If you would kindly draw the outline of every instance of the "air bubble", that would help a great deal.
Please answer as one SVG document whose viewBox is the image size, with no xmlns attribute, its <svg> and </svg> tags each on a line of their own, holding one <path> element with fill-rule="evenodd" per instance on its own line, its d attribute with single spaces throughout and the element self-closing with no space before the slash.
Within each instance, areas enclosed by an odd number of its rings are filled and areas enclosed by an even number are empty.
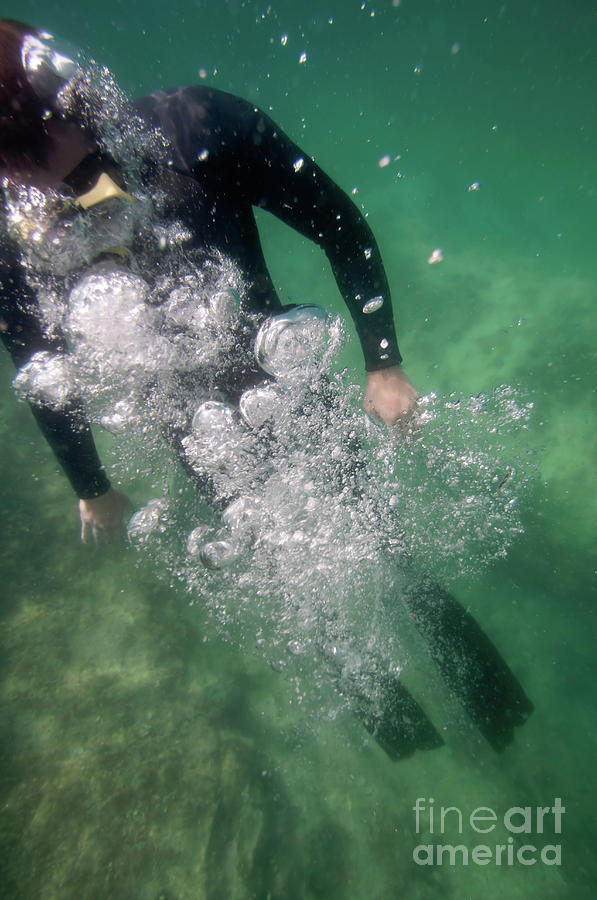
<svg viewBox="0 0 597 900">
<path fill-rule="evenodd" d="M 231 289 L 228 289 L 223 291 L 219 291 L 211 296 L 209 300 L 209 307 L 214 315 L 219 326 L 227 326 L 236 315 L 240 300 L 237 292 Z"/>
<path fill-rule="evenodd" d="M 164 530 L 165 526 L 165 517 L 169 506 L 168 501 L 163 498 L 159 498 L 149 501 L 147 505 L 136 512 L 129 521 L 127 528 L 127 535 L 130 541 L 138 546 L 147 544 L 156 534 Z"/>
<path fill-rule="evenodd" d="M 330 343 L 330 318 L 326 312 L 319 307 L 305 305 L 297 307 L 268 319 L 260 329 L 255 341 L 255 356 L 259 365 L 266 373 L 281 379 L 299 376 L 304 380 L 322 369 Z"/>
<path fill-rule="evenodd" d="M 219 569 L 232 563 L 236 557 L 237 553 L 233 545 L 227 541 L 221 540 L 206 543 L 200 551 L 200 559 L 204 566 L 209 569 Z"/>
<path fill-rule="evenodd" d="M 383 306 L 384 302 L 384 298 L 381 296 L 376 296 L 367 301 L 363 306 L 362 311 L 366 314 L 370 314 L 375 312 Z"/>
<path fill-rule="evenodd" d="M 46 405 L 56 410 L 64 408 L 75 399 L 77 389 L 76 380 L 71 358 L 63 354 L 53 354 L 47 351 L 41 351 L 34 354 L 28 362 L 20 368 L 13 381 L 13 387 L 19 397 L 39 406 Z"/>
<path fill-rule="evenodd" d="M 236 541 L 248 542 L 257 537 L 261 530 L 263 523 L 262 512 L 258 503 L 250 497 L 240 497 L 228 506 L 222 514 L 222 522 L 231 533 Z"/>
<path fill-rule="evenodd" d="M 186 544 L 187 553 L 191 556 L 199 556 L 205 544 L 206 537 L 210 530 L 209 526 L 205 525 L 199 525 L 192 530 L 188 536 Z"/>
<path fill-rule="evenodd" d="M 278 388 L 273 385 L 266 385 L 247 390 L 241 396 L 239 402 L 239 410 L 246 423 L 255 429 L 261 428 L 266 422 L 274 420 L 278 414 L 283 413 L 285 406 L 283 396 Z"/>
</svg>

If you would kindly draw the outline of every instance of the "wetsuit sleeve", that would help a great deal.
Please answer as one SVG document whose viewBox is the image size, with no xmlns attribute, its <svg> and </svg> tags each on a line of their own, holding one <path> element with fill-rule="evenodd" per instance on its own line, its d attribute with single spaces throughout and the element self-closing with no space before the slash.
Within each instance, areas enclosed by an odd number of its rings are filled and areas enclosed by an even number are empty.
<svg viewBox="0 0 597 900">
<path fill-rule="evenodd" d="M 171 143 L 169 165 L 173 170 L 208 184 L 216 200 L 218 194 L 231 208 L 252 205 L 268 210 L 294 229 L 318 244 L 327 255 L 340 291 L 354 321 L 369 372 L 401 363 L 395 332 L 390 292 L 379 249 L 367 221 L 345 193 L 296 145 L 285 135 L 267 115 L 239 97 L 202 86 L 195 86 L 159 92 L 136 101 L 136 107 L 144 118 L 161 129 Z"/>
<path fill-rule="evenodd" d="M 337 284 L 353 319 L 362 346 L 367 370 L 372 371 L 399 364 L 402 360 L 397 344 L 390 292 L 379 249 L 368 223 L 348 196 L 296 145 L 262 112 L 251 108 L 244 121 L 243 157 L 240 161 L 254 204 L 267 210 L 323 248 L 330 262 Z"/>
<path fill-rule="evenodd" d="M 59 338 L 49 338 L 44 332 L 34 293 L 25 282 L 23 270 L 18 260 L 17 249 L 3 229 L 0 233 L 0 335 L 17 368 L 23 366 L 37 351 L 65 352 L 67 345 Z M 90 429 L 81 406 L 73 402 L 69 407 L 58 411 L 46 406 L 30 405 L 39 427 L 68 478 L 77 496 L 82 499 L 91 499 L 106 493 L 111 486 L 98 456 Z"/>
</svg>

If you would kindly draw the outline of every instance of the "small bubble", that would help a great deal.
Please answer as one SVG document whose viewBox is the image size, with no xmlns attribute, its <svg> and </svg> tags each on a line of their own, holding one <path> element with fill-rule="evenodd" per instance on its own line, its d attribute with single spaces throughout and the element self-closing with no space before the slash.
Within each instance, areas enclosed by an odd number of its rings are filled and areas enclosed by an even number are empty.
<svg viewBox="0 0 597 900">
<path fill-rule="evenodd" d="M 468 186 L 468 192 L 475 192 L 480 190 L 481 186 L 480 182 L 476 181 L 475 181 Z"/>
<path fill-rule="evenodd" d="M 367 260 L 371 258 L 372 254 L 372 249 L 370 248 L 366 248 L 364 251 L 364 255 Z"/>
<path fill-rule="evenodd" d="M 304 164 L 304 160 L 301 156 L 301 158 L 299 158 L 294 162 L 293 166 L 295 173 L 298 173 L 302 168 Z"/>
<path fill-rule="evenodd" d="M 203 161 L 207 160 L 209 156 L 209 152 L 207 148 L 204 148 L 201 152 L 197 157 L 199 161 Z"/>
<path fill-rule="evenodd" d="M 363 313 L 367 314 L 371 314 L 380 309 L 384 302 L 384 298 L 381 296 L 377 296 L 372 298 L 365 303 L 362 308 Z"/>
<path fill-rule="evenodd" d="M 283 34 L 281 37 L 280 41 L 282 46 L 286 46 L 288 39 L 288 38 L 287 34 Z"/>
<path fill-rule="evenodd" d="M 207 78 L 207 71 L 205 68 L 201 68 L 198 70 L 198 74 L 201 79 L 203 79 Z"/>
<path fill-rule="evenodd" d="M 380 342 L 380 347 L 385 350 L 386 349 L 389 347 L 389 341 L 385 338 L 383 338 Z"/>
<path fill-rule="evenodd" d="M 452 55 L 455 55 L 459 53 L 461 48 L 459 42 L 455 42 L 451 47 L 451 51 Z"/>
<path fill-rule="evenodd" d="M 435 248 L 432 252 L 430 256 L 427 261 L 431 265 L 439 263 L 443 260 L 443 252 L 441 248 Z"/>
<path fill-rule="evenodd" d="M 391 162 L 391 157 L 388 153 L 380 158 L 378 164 L 380 168 L 383 168 L 388 166 Z"/>
<path fill-rule="evenodd" d="M 300 55 L 299 60 L 299 64 L 302 64 L 306 62 L 307 60 L 307 56 L 306 52 L 302 52 Z"/>
</svg>

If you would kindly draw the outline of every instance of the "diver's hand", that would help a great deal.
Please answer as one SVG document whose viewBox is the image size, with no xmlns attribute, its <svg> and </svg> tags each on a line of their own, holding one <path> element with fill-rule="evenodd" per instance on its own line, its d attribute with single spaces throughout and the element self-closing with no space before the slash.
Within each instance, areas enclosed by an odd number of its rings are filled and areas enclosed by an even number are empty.
<svg viewBox="0 0 597 900">
<path fill-rule="evenodd" d="M 84 543 L 88 543 L 93 539 L 96 543 L 124 536 L 123 516 L 132 509 L 131 501 L 123 494 L 111 487 L 106 493 L 96 498 L 79 501 L 79 508 L 81 523 L 81 538 Z"/>
<path fill-rule="evenodd" d="M 399 365 L 368 373 L 368 381 L 363 408 L 369 416 L 390 426 L 407 419 L 413 413 L 419 394 Z"/>
</svg>

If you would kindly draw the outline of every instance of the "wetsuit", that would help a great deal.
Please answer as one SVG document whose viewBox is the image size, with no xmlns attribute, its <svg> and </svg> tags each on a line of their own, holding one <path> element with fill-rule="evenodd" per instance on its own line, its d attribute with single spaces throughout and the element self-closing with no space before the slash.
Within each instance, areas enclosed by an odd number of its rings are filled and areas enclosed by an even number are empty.
<svg viewBox="0 0 597 900">
<path fill-rule="evenodd" d="M 393 322 L 390 294 L 378 247 L 365 219 L 345 193 L 262 112 L 240 98 L 206 87 L 188 87 L 158 92 L 135 102 L 135 109 L 150 127 L 159 127 L 171 146 L 168 161 L 148 169 L 148 186 L 165 186 L 169 199 L 168 218 L 182 222 L 192 234 L 192 246 L 215 248 L 238 265 L 249 287 L 244 301 L 255 311 L 276 313 L 280 306 L 261 248 L 253 207 L 265 209 L 322 247 L 329 259 L 337 284 L 355 323 L 369 372 L 401 362 Z M 63 351 L 64 341 L 48 337 L 38 314 L 35 295 L 27 283 L 17 245 L 8 237 L 3 207 L 0 222 L 0 335 L 19 368 L 38 350 Z M 60 413 L 46 407 L 31 407 L 39 425 L 79 497 L 89 499 L 105 493 L 110 485 L 98 456 L 82 410 L 75 406 Z"/>
</svg>

